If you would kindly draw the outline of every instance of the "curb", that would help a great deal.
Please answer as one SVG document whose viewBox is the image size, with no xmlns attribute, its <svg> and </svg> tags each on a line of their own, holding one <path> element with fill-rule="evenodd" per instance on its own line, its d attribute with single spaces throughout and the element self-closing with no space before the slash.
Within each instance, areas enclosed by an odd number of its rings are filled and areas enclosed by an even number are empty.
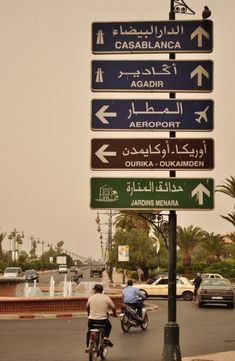
<svg viewBox="0 0 235 361">
<path fill-rule="evenodd" d="M 38 319 L 59 319 L 74 318 L 87 317 L 87 312 L 83 311 L 85 312 L 74 312 L 44 313 L 40 313 L 28 314 L 30 313 L 24 314 L 0 314 L 0 320 L 12 320 L 23 319 L 27 320 Z M 156 310 L 158 310 L 159 307 L 157 305 L 149 304 L 146 307 L 146 311 L 149 312 Z"/>
</svg>

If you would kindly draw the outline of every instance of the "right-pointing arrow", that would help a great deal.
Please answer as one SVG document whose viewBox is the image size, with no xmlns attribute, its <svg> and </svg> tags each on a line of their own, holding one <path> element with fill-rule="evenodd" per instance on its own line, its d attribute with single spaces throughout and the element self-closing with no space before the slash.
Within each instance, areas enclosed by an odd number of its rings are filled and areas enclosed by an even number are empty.
<svg viewBox="0 0 235 361">
<path fill-rule="evenodd" d="M 192 71 L 190 75 L 191 79 L 195 76 L 197 76 L 197 84 L 198 86 L 202 86 L 202 75 L 203 75 L 209 79 L 209 74 L 200 64 L 196 69 L 194 69 L 193 73 Z"/>
<path fill-rule="evenodd" d="M 115 156 L 118 154 L 114 151 L 106 151 L 106 150 L 109 146 L 109 144 L 103 144 L 95 153 L 95 154 L 101 161 L 101 162 L 105 163 L 109 163 L 109 161 L 104 157 L 109 156 Z"/>
<path fill-rule="evenodd" d="M 202 40 L 203 36 L 208 39 L 210 38 L 208 33 L 200 26 L 191 34 L 191 40 L 195 38 L 196 37 L 198 38 L 198 42 L 197 43 L 198 47 L 202 47 Z"/>
<path fill-rule="evenodd" d="M 198 204 L 201 205 L 203 205 L 203 193 L 205 193 L 209 198 L 210 196 L 210 192 L 204 185 L 200 183 L 196 188 L 195 187 L 191 193 L 192 199 L 196 194 L 196 199 L 198 200 Z"/>
<path fill-rule="evenodd" d="M 116 117 L 117 115 L 117 113 L 115 112 L 106 112 L 106 111 L 109 107 L 109 105 L 104 105 L 95 113 L 97 114 L 95 114 L 100 121 L 104 124 L 109 124 L 109 121 L 105 118 L 108 117 Z"/>
</svg>

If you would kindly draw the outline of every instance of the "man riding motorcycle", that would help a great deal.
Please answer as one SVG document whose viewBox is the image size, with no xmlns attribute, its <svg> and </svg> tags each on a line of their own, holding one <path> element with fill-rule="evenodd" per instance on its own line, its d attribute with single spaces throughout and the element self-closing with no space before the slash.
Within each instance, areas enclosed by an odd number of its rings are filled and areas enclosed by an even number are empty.
<svg viewBox="0 0 235 361">
<path fill-rule="evenodd" d="M 138 300 L 145 300 L 146 298 L 144 294 L 138 289 L 134 287 L 133 286 L 133 282 L 131 279 L 127 281 L 127 285 L 124 289 L 122 294 L 123 298 L 123 302 L 131 307 L 131 308 L 136 309 L 137 309 L 137 316 L 139 316 L 139 321 L 142 321 L 142 313 L 143 303 Z"/>
</svg>

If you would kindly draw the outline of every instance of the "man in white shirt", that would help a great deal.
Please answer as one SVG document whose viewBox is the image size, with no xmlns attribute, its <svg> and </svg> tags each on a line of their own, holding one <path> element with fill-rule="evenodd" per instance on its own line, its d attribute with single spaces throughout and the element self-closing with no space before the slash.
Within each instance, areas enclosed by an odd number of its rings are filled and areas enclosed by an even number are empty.
<svg viewBox="0 0 235 361">
<path fill-rule="evenodd" d="M 103 284 L 96 284 L 93 289 L 95 293 L 91 296 L 90 296 L 87 303 L 88 321 L 88 329 L 86 341 L 86 352 L 90 351 L 88 350 L 89 343 L 90 329 L 94 328 L 93 324 L 100 324 L 104 325 L 105 333 L 105 338 L 107 343 L 111 348 L 113 345 L 109 338 L 112 327 L 108 317 L 108 311 L 111 310 L 114 317 L 117 317 L 116 313 L 116 309 L 114 304 L 110 297 L 104 294 L 103 293 Z"/>
</svg>

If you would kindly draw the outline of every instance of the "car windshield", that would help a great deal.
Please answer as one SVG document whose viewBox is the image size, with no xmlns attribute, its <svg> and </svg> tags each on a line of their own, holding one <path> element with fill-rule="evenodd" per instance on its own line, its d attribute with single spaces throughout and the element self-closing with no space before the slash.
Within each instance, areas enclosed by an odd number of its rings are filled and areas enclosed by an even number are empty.
<svg viewBox="0 0 235 361">
<path fill-rule="evenodd" d="M 17 273 L 17 269 L 12 268 L 8 268 L 3 272 L 8 273 Z"/>
<path fill-rule="evenodd" d="M 217 286 L 231 286 L 231 282 L 227 279 L 204 279 L 202 282 L 202 286 L 210 287 Z"/>
<path fill-rule="evenodd" d="M 26 270 L 25 272 L 26 276 L 28 274 L 33 274 L 37 272 L 33 270 Z"/>
</svg>

